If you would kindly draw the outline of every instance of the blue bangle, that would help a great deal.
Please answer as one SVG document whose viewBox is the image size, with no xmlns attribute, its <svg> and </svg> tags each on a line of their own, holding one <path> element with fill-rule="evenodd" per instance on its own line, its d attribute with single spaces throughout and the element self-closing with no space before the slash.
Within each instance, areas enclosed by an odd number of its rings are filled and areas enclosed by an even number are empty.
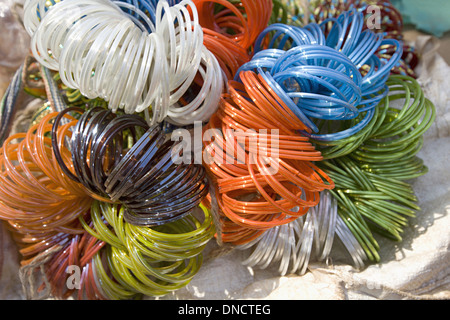
<svg viewBox="0 0 450 320">
<path fill-rule="evenodd" d="M 274 81 L 270 73 L 266 71 L 265 73 L 260 69 L 258 69 L 258 72 L 263 78 L 266 82 L 283 101 L 296 116 L 308 127 L 315 132 L 318 132 L 318 128 L 302 111 L 300 107 L 298 107 L 279 85 L 276 81 Z"/>
<path fill-rule="evenodd" d="M 265 39 L 271 32 L 275 32 L 275 34 L 271 39 L 269 46 L 269 48 L 283 50 L 288 40 L 291 40 L 292 42 L 291 46 L 297 46 L 307 44 L 313 44 L 317 43 L 317 39 L 309 30 L 295 26 L 291 26 L 279 23 L 275 23 L 267 27 L 258 37 L 255 42 L 254 48 L 254 52 L 257 53 L 263 50 L 262 44 Z M 276 47 L 275 45 L 276 40 L 281 40 Z"/>
<path fill-rule="evenodd" d="M 376 34 L 369 30 L 364 30 L 364 15 L 355 9 L 343 13 L 336 18 L 329 18 L 318 24 L 312 23 L 302 28 L 278 23 L 271 25 L 260 34 L 255 43 L 255 53 L 251 61 L 241 66 L 234 80 L 239 81 L 239 72 L 250 70 L 260 74 L 279 97 L 292 111 L 313 133 L 304 133 L 312 138 L 323 141 L 333 141 L 349 137 L 363 129 L 373 117 L 374 109 L 389 92 L 386 82 L 392 69 L 398 62 L 402 55 L 402 43 L 393 39 L 383 39 L 383 34 Z M 367 114 L 355 126 L 336 133 L 321 134 L 314 120 L 337 121 L 354 119 L 364 112 Z M 378 54 L 385 46 L 394 46 L 395 50 L 390 59 L 379 58 Z"/>
<path fill-rule="evenodd" d="M 139 16 L 136 10 L 131 10 L 130 8 L 122 7 L 120 6 L 120 2 L 128 4 L 143 12 L 143 13 L 147 13 L 151 21 L 155 26 L 156 22 L 156 10 L 159 0 L 113 0 L 119 6 L 122 11 L 130 16 L 130 18 L 138 19 L 140 22 L 144 22 Z M 183 0 L 168 0 L 169 6 L 173 6 L 181 2 Z M 148 32 L 151 32 L 151 27 L 146 28 Z"/>
<path fill-rule="evenodd" d="M 359 123 L 352 127 L 336 133 L 326 134 L 311 134 L 305 131 L 301 131 L 304 135 L 309 137 L 312 139 L 319 141 L 334 141 L 344 139 L 350 137 L 354 135 L 366 127 L 373 118 L 376 110 L 372 109 L 368 111 L 364 117 Z"/>
<path fill-rule="evenodd" d="M 295 47 L 285 52 L 278 49 L 270 49 L 258 52 L 250 62 L 242 66 L 240 70 L 250 70 L 260 73 L 267 72 L 265 79 L 274 89 L 286 105 L 313 130 L 317 132 L 313 123 L 308 117 L 329 120 L 343 120 L 356 118 L 359 113 L 357 107 L 360 103 L 362 98 L 359 87 L 362 83 L 362 78 L 358 70 L 346 56 L 329 47 L 318 45 L 306 45 Z"/>
</svg>

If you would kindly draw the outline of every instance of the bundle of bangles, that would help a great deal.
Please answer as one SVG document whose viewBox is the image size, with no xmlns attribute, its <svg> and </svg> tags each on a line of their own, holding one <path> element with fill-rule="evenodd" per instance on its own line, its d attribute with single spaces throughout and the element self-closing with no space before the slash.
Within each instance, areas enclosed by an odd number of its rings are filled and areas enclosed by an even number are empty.
<svg viewBox="0 0 450 320">
<path fill-rule="evenodd" d="M 356 269 L 381 261 L 379 235 L 399 242 L 410 218 L 420 209 L 410 181 L 427 173 L 427 167 L 417 155 L 424 142 L 423 136 L 435 119 L 435 106 L 425 97 L 414 72 L 420 57 L 402 41 L 402 16 L 388 0 L 296 0 L 26 0 L 23 23 L 31 38 L 31 53 L 15 75 L 1 102 L 0 216 L 21 251 L 21 271 L 41 271 L 36 292 L 46 292 L 57 299 L 131 299 L 163 296 L 186 286 L 201 269 L 205 247 L 211 242 L 247 252 L 243 265 L 263 267 L 276 266 L 280 275 L 307 273 L 309 261 L 324 261 L 331 255 L 334 241 L 341 241 Z M 37 109 L 26 132 L 9 134 L 22 92 L 41 101 Z M 79 282 L 68 286 L 75 266 L 80 270 Z"/>
</svg>

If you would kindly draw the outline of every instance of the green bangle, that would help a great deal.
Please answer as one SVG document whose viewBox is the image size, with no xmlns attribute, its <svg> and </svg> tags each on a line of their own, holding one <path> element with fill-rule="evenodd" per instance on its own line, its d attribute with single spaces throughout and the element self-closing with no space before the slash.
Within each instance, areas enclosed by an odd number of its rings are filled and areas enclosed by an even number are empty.
<svg viewBox="0 0 450 320">
<path fill-rule="evenodd" d="M 353 159 L 363 162 L 377 164 L 381 162 L 410 159 L 408 166 L 418 163 L 415 156 L 423 146 L 423 135 L 430 127 L 436 118 L 436 111 L 434 105 L 426 98 L 418 82 L 409 76 L 394 75 L 388 79 L 389 95 L 375 108 L 373 118 L 362 130 L 349 138 L 328 142 L 312 140 L 325 159 L 332 159 L 351 154 Z M 339 123 L 340 130 L 354 126 L 364 118 L 365 112 L 357 118 Z M 409 179 L 419 176 L 417 172 L 427 173 L 426 167 L 419 167 L 415 174 L 392 175 L 399 178 Z M 326 129 L 323 124 L 317 123 L 322 133 Z M 392 106 L 403 102 L 399 109 Z"/>
<path fill-rule="evenodd" d="M 370 261 L 379 262 L 379 246 L 373 235 L 374 231 L 393 240 L 402 241 L 401 235 L 407 223 L 407 218 L 412 217 L 419 208 L 416 203 L 417 199 L 414 194 L 412 187 L 405 182 L 391 178 L 386 178 L 380 175 L 361 170 L 350 157 L 344 157 L 337 159 L 324 161 L 319 164 L 335 183 L 337 187 L 331 191 L 333 195 L 338 201 L 338 213 L 350 229 L 364 250 Z"/>
<path fill-rule="evenodd" d="M 421 150 L 424 142 L 423 135 L 432 125 L 436 116 L 435 106 L 426 98 L 418 82 L 411 77 L 396 75 L 390 77 L 387 83 L 390 91 L 387 103 L 390 106 L 382 108 L 386 113 L 382 116 L 383 120 L 380 126 L 375 126 L 369 138 L 356 150 L 350 154 L 351 158 L 357 161 L 363 170 L 402 180 L 407 180 L 419 177 L 429 171 L 422 160 L 416 157 L 417 153 Z M 398 109 L 391 106 L 397 102 L 403 103 Z"/>
<path fill-rule="evenodd" d="M 357 138 L 368 137 L 362 142 L 354 137 L 341 141 L 325 150 L 324 155 L 328 159 L 336 157 L 335 161 L 325 161 L 319 164 L 336 184 L 333 194 L 338 200 L 339 206 L 338 212 L 357 239 L 371 261 L 379 261 L 377 244 L 373 236 L 372 231 L 393 240 L 401 241 L 401 235 L 407 223 L 407 218 L 413 216 L 416 211 L 420 210 L 412 187 L 404 181 L 422 176 L 429 170 L 416 155 L 423 145 L 423 134 L 431 127 L 436 115 L 434 105 L 426 99 L 417 81 L 407 76 L 391 76 L 388 82 L 390 94 L 377 108 L 376 116 Z M 393 107 L 400 102 L 400 108 Z M 348 157 L 339 157 L 346 153 Z"/>
</svg>

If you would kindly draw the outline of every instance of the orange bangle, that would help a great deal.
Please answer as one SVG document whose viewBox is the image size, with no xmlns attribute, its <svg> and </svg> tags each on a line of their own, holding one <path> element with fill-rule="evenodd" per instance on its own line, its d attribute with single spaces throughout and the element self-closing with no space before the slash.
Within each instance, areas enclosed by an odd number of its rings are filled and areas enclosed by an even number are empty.
<svg viewBox="0 0 450 320">
<path fill-rule="evenodd" d="M 222 242 L 230 242 L 234 244 L 242 244 L 254 239 L 267 229 L 288 223 L 307 213 L 309 208 L 317 205 L 320 199 L 318 192 L 334 188 L 334 183 L 326 174 L 311 162 L 323 160 L 321 153 L 310 143 L 308 138 L 299 133 L 307 128 L 271 89 L 263 79 L 250 70 L 240 74 L 241 82 L 229 81 L 229 92 L 222 95 L 220 106 L 216 114 L 212 117 L 205 130 L 212 129 L 212 141 L 204 142 L 204 153 L 213 161 L 205 161 L 205 167 L 217 186 L 216 196 L 220 212 L 220 234 Z M 280 128 L 281 134 L 275 137 L 270 130 Z M 267 165 L 277 168 L 277 173 L 271 174 Z M 272 138 L 277 138 L 276 145 L 272 145 Z M 242 162 L 235 161 L 240 153 Z M 265 133 L 257 133 L 258 129 L 265 129 Z M 266 143 L 259 143 L 263 137 Z M 274 155 L 268 152 L 275 151 Z"/>
<path fill-rule="evenodd" d="M 251 57 L 245 49 L 240 46 L 235 42 L 231 39 L 223 35 L 203 27 L 204 39 L 203 43 L 208 50 L 212 52 L 218 61 L 228 80 L 231 80 L 237 72 L 240 66 L 251 60 Z"/>
<path fill-rule="evenodd" d="M 37 254 L 44 251 L 53 245 L 64 243 L 70 235 L 83 234 L 84 230 L 78 221 L 78 216 L 87 212 L 91 205 L 92 200 L 81 185 L 73 181 L 64 174 L 54 157 L 51 140 L 48 136 L 52 128 L 52 123 L 57 113 L 53 113 L 46 116 L 38 123 L 34 125 L 25 133 L 18 133 L 7 138 L 0 150 L 0 219 L 7 220 L 15 240 L 18 244 L 23 257 L 22 264 L 27 264 Z M 60 127 L 57 133 L 61 141 L 71 137 L 69 129 L 76 121 L 73 117 L 67 116 L 68 123 Z M 64 159 L 71 162 L 71 155 L 68 149 L 61 147 L 61 154 Z"/>
<path fill-rule="evenodd" d="M 299 130 L 309 130 L 305 124 L 300 120 L 273 90 L 262 77 L 261 75 L 256 75 L 253 71 L 240 72 L 240 77 L 245 86 L 247 91 L 253 100 L 257 102 L 260 108 L 268 108 L 267 114 L 272 115 L 273 112 L 282 119 L 286 119 L 282 123 L 288 128 L 296 132 Z"/>
<path fill-rule="evenodd" d="M 228 80 L 231 80 L 237 72 L 240 66 L 249 61 L 251 57 L 251 48 L 256 39 L 259 35 L 268 25 L 272 12 L 272 0 L 242 0 L 241 2 L 235 3 L 225 0 L 194 0 L 198 13 L 200 25 L 202 26 L 204 34 L 204 46 L 215 55 Z M 219 12 L 215 13 L 215 4 L 224 6 Z"/>
<path fill-rule="evenodd" d="M 242 46 L 240 47 L 246 48 L 242 44 L 242 40 L 243 40 L 250 36 L 250 29 L 247 20 L 237 6 L 230 2 L 225 0 L 194 0 L 199 16 L 200 25 L 204 28 L 214 31 L 220 34 L 225 34 L 222 28 L 232 27 L 234 33 L 233 37 L 236 42 Z M 214 3 L 222 5 L 226 9 L 214 15 Z M 231 21 L 234 23 L 229 23 L 226 21 Z"/>
</svg>

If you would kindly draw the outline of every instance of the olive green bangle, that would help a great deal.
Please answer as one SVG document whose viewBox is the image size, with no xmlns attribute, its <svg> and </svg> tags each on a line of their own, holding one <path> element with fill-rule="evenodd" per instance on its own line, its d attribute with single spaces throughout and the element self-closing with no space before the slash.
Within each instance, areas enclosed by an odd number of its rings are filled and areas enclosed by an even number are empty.
<svg viewBox="0 0 450 320">
<path fill-rule="evenodd" d="M 44 102 L 42 106 L 34 112 L 30 122 L 30 127 L 37 124 L 47 115 L 52 112 L 50 102 L 46 101 L 47 102 Z"/>
<path fill-rule="evenodd" d="M 273 4 L 272 15 L 269 24 L 280 23 L 289 25 L 294 26 L 298 26 L 300 27 L 304 26 L 304 18 L 305 14 L 304 9 L 299 6 L 297 2 L 293 1 L 279 0 L 273 0 Z"/>
<path fill-rule="evenodd" d="M 58 72 L 56 72 L 53 77 L 53 80 L 57 82 L 60 88 L 61 94 L 65 99 L 66 103 L 71 106 L 80 107 L 89 106 L 89 108 L 101 107 L 107 109 L 107 105 L 108 105 L 106 101 L 100 98 L 90 99 L 86 97 L 81 93 L 79 89 L 73 89 L 68 87 L 61 82 L 60 76 Z"/>
<path fill-rule="evenodd" d="M 94 258 L 95 269 L 100 283 L 105 286 L 104 291 L 107 296 L 112 299 L 127 299 L 136 298 L 141 295 L 160 296 L 181 288 L 188 284 L 199 270 L 203 260 L 202 253 L 209 240 L 214 236 L 215 230 L 209 210 L 202 206 L 200 208 L 204 215 L 203 222 L 192 215 L 158 227 L 144 227 L 132 225 L 124 221 L 124 208 L 116 205 L 95 201 L 92 206 L 91 213 L 92 227 L 80 216 L 80 220 L 85 230 L 98 239 L 108 243 L 106 250 L 102 251 L 103 257 L 98 256 Z"/>
</svg>

